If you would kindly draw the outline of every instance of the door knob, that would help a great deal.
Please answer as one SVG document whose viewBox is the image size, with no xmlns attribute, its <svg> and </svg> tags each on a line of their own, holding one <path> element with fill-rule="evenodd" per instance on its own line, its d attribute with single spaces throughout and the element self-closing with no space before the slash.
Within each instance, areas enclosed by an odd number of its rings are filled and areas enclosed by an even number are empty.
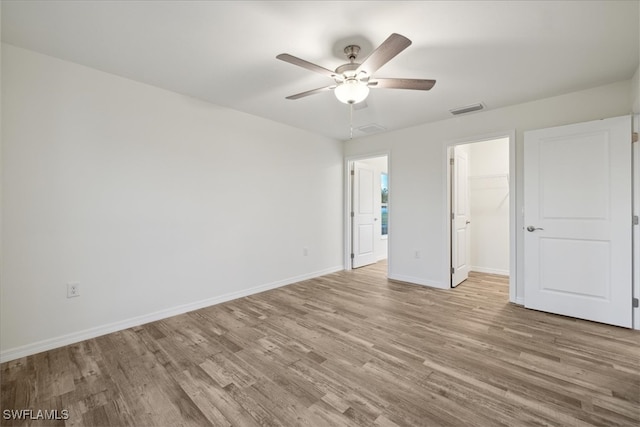
<svg viewBox="0 0 640 427">
<path fill-rule="evenodd" d="M 468 220 L 467 219 L 466 224 L 470 224 L 472 222 Z"/>
<path fill-rule="evenodd" d="M 537 230 L 545 230 L 542 228 L 535 227 L 531 225 L 526 227 L 527 231 L 532 232 L 536 231 Z"/>
</svg>

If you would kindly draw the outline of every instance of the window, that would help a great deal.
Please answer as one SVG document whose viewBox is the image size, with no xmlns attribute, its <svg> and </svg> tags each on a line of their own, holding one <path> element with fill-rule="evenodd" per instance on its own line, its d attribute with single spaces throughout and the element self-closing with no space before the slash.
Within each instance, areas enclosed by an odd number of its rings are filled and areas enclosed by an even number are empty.
<svg viewBox="0 0 640 427">
<path fill-rule="evenodd" d="M 388 236 L 388 195 L 389 191 L 388 186 L 388 177 L 387 173 L 381 173 L 381 232 L 382 236 Z"/>
</svg>

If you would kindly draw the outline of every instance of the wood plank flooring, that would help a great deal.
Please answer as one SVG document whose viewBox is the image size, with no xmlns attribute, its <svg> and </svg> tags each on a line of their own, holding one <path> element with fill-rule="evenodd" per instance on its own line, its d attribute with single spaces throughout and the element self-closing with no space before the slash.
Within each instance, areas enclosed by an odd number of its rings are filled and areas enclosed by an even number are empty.
<svg viewBox="0 0 640 427">
<path fill-rule="evenodd" d="M 532 311 L 508 303 L 508 285 L 505 277 L 475 274 L 454 290 L 438 290 L 386 280 L 386 265 L 382 263 L 350 272 L 336 273 L 1 364 L 1 414 L 8 410 L 68 410 L 68 420 L 47 421 L 1 420 L 2 425 L 128 426 L 586 426 L 640 426 L 640 334 L 636 331 Z"/>
</svg>

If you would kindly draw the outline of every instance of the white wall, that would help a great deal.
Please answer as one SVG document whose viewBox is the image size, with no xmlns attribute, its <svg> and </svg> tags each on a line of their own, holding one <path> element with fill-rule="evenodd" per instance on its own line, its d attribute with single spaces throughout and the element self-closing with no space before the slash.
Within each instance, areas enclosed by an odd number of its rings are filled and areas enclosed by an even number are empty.
<svg viewBox="0 0 640 427">
<path fill-rule="evenodd" d="M 389 276 L 395 279 L 444 288 L 448 287 L 447 245 L 446 228 L 447 220 L 445 162 L 445 145 L 450 141 L 481 139 L 480 136 L 516 130 L 516 177 L 509 177 L 516 180 L 517 190 L 511 197 L 516 197 L 517 212 L 521 213 L 523 204 L 522 197 L 523 131 L 628 114 L 632 104 L 630 80 L 518 105 L 457 117 L 442 121 L 366 137 L 346 142 L 345 153 L 348 157 L 386 151 L 390 152 L 390 169 L 393 175 L 392 196 L 393 229 L 389 239 Z M 518 215 L 516 227 L 520 232 L 516 235 L 518 263 L 522 264 L 522 216 Z M 516 300 L 523 296 L 522 271 L 518 270 Z M 420 250 L 424 256 L 417 260 L 413 255 L 415 250 Z"/>
<path fill-rule="evenodd" d="M 269 121 L 8 45 L 2 45 L 2 257 L 0 317 L 0 357 L 5 360 L 264 289 L 342 269 L 343 143 Z M 66 283 L 80 282 L 81 297 L 66 299 Z"/>
<path fill-rule="evenodd" d="M 508 180 L 509 168 L 509 141 L 507 137 L 499 140 L 494 140 L 469 144 L 469 187 L 470 209 L 470 246 L 471 270 L 485 273 L 509 275 L 509 184 Z"/>
</svg>

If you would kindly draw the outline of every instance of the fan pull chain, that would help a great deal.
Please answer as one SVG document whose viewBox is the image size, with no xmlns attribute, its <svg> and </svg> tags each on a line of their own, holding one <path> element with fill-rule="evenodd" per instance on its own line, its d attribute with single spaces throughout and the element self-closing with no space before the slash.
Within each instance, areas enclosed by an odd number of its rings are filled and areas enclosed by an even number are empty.
<svg viewBox="0 0 640 427">
<path fill-rule="evenodd" d="M 353 103 L 351 103 L 349 104 L 350 108 L 350 139 L 353 139 Z"/>
</svg>

